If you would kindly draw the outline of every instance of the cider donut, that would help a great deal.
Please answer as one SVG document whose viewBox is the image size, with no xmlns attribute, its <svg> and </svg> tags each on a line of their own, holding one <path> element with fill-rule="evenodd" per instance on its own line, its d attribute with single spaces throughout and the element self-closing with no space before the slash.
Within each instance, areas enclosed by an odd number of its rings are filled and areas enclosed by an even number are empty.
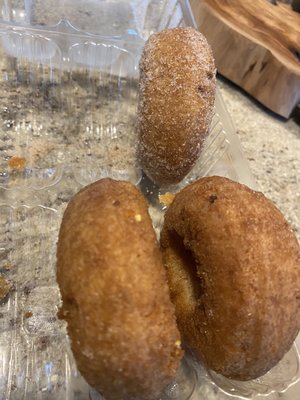
<svg viewBox="0 0 300 400">
<path fill-rule="evenodd" d="M 192 168 L 199 156 L 204 139 L 208 132 L 213 113 L 216 83 L 214 61 L 211 49 L 203 35 L 192 28 L 173 28 L 154 34 L 149 38 L 144 48 L 140 62 L 140 77 L 138 115 L 138 157 L 144 171 L 155 183 L 160 185 L 175 184 L 182 180 Z"/>
<path fill-rule="evenodd" d="M 165 270 L 163 266 L 160 251 L 148 212 L 147 203 L 137 188 L 128 182 L 114 181 L 110 179 L 103 179 L 84 188 L 72 198 L 64 214 L 60 229 L 57 252 L 57 280 L 61 291 L 62 301 L 60 316 L 66 320 L 73 353 L 79 370 L 88 383 L 105 396 L 105 400 L 135 399 L 156 399 L 161 391 L 174 378 L 182 356 L 180 345 L 180 335 L 176 325 L 174 306 L 171 302 Z"/>
<path fill-rule="evenodd" d="M 262 194 L 226 178 L 214 176 L 203 178 L 186 187 L 176 195 L 166 214 L 161 236 L 161 247 L 167 272 L 172 299 L 175 305 L 178 327 L 184 339 L 208 368 L 229 378 L 240 380 L 248 380 L 256 378 L 264 374 L 278 362 L 290 348 L 299 331 L 300 325 L 300 248 L 295 235 L 288 223 L 275 205 Z"/>
</svg>

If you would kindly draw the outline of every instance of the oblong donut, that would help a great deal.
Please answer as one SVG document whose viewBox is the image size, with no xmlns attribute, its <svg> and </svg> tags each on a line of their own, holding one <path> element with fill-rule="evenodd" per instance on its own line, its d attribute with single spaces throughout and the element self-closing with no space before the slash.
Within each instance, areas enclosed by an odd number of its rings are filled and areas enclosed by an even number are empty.
<svg viewBox="0 0 300 400">
<path fill-rule="evenodd" d="M 175 376 L 182 354 L 180 347 L 180 337 L 176 324 L 174 307 L 171 302 L 165 270 L 163 266 L 160 251 L 148 212 L 147 203 L 138 189 L 128 182 L 114 181 L 110 179 L 103 179 L 84 188 L 72 198 L 64 214 L 60 230 L 57 251 L 57 280 L 62 294 L 62 306 L 60 314 L 67 322 L 68 333 L 71 339 L 71 344 L 78 368 L 89 384 L 102 393 L 107 400 L 131 399 L 155 399 L 161 391 Z"/>
<path fill-rule="evenodd" d="M 168 276 L 172 299 L 176 308 L 177 322 L 182 335 L 190 346 L 207 367 L 230 378 L 240 380 L 250 380 L 262 375 L 274 366 L 290 348 L 299 331 L 300 325 L 300 248 L 294 233 L 280 211 L 261 193 L 252 190 L 245 186 L 222 177 L 205 177 L 188 186 L 178 193 L 166 213 L 161 238 L 161 247 Z"/>
<path fill-rule="evenodd" d="M 138 133 L 138 157 L 145 173 L 156 183 L 162 185 L 178 183 L 191 169 L 198 158 L 203 141 L 208 131 L 213 113 L 216 83 L 214 61 L 211 49 L 203 35 L 192 28 L 173 28 L 154 34 L 149 38 L 144 48 L 140 62 L 140 82 L 137 129 Z"/>
</svg>

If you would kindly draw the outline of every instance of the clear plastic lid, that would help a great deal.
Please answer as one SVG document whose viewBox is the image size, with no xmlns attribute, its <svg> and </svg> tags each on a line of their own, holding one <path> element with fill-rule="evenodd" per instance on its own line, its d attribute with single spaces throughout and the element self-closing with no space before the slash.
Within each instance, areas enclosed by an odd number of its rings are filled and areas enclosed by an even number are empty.
<svg viewBox="0 0 300 400">
<path fill-rule="evenodd" d="M 98 399 L 99 395 L 89 388 L 78 372 L 71 352 L 65 324 L 57 318 L 60 297 L 55 277 L 56 247 L 58 232 L 63 212 L 70 198 L 84 185 L 106 176 L 128 180 L 139 186 L 149 201 L 154 228 L 160 231 L 164 210 L 157 197 L 166 190 L 152 185 L 144 176 L 136 159 L 135 146 L 135 130 L 138 87 L 138 62 L 144 42 L 151 32 L 179 25 L 191 25 L 193 21 L 187 2 L 154 0 L 140 1 L 17 1 L 1 0 L 0 5 L 2 20 L 0 24 L 0 111 L 2 131 L 0 140 L 0 271 L 8 286 L 2 284 L 3 297 L 0 304 L 0 399 L 18 400 L 23 399 Z M 279 364 L 264 376 L 256 380 L 242 383 L 229 380 L 207 370 L 198 362 L 186 356 L 175 380 L 162 395 L 163 400 L 256 398 L 296 400 L 295 393 L 299 393 L 299 355 L 295 344 Z M 201 176 L 222 175 L 256 188 L 254 181 L 220 94 L 216 94 L 215 113 L 204 149 L 193 170 L 180 184 L 169 189 L 175 191 Z"/>
</svg>

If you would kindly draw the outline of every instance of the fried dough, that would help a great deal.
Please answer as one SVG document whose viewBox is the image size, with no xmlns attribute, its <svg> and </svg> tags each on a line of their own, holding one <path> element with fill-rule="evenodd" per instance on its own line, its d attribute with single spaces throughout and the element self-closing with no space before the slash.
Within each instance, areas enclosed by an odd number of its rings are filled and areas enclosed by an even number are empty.
<svg viewBox="0 0 300 400">
<path fill-rule="evenodd" d="M 89 384 L 102 393 L 107 400 L 134 399 L 156 399 L 164 387 L 171 382 L 175 375 L 181 359 L 180 337 L 176 324 L 174 307 L 171 302 L 165 270 L 163 266 L 159 248 L 148 212 L 147 204 L 139 190 L 130 183 L 103 179 L 86 187 L 73 197 L 64 214 L 59 235 L 57 254 L 57 278 L 60 288 L 63 302 L 60 314 L 67 322 L 72 349 L 78 368 Z"/>
<path fill-rule="evenodd" d="M 144 48 L 140 63 L 140 82 L 137 129 L 138 133 L 138 154 L 143 170 L 156 184 L 163 185 L 173 184 L 182 180 L 192 168 L 198 158 L 212 119 L 216 84 L 214 60 L 211 49 L 203 35 L 192 28 L 173 28 L 151 35 Z"/>
<path fill-rule="evenodd" d="M 288 223 L 275 205 L 262 194 L 229 179 L 215 176 L 203 178 L 186 187 L 176 195 L 165 216 L 165 220 L 161 236 L 161 246 L 172 298 L 176 308 L 177 323 L 183 337 L 207 367 L 227 377 L 238 380 L 248 380 L 256 378 L 264 374 L 278 362 L 290 348 L 299 331 L 300 325 L 300 248 L 295 235 Z"/>
</svg>

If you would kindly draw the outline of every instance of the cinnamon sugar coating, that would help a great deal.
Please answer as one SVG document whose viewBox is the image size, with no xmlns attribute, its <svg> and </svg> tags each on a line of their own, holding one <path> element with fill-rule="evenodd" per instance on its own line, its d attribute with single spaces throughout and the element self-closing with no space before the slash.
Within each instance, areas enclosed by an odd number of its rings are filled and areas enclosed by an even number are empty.
<svg viewBox="0 0 300 400">
<path fill-rule="evenodd" d="M 208 132 L 213 113 L 216 83 L 214 61 L 211 49 L 203 35 L 192 28 L 173 28 L 154 34 L 149 38 L 144 48 L 140 62 L 140 84 L 138 114 L 138 155 L 144 172 L 156 183 L 160 185 L 174 184 L 182 180 L 186 174 L 190 171 L 200 154 L 203 142 Z"/>
</svg>

